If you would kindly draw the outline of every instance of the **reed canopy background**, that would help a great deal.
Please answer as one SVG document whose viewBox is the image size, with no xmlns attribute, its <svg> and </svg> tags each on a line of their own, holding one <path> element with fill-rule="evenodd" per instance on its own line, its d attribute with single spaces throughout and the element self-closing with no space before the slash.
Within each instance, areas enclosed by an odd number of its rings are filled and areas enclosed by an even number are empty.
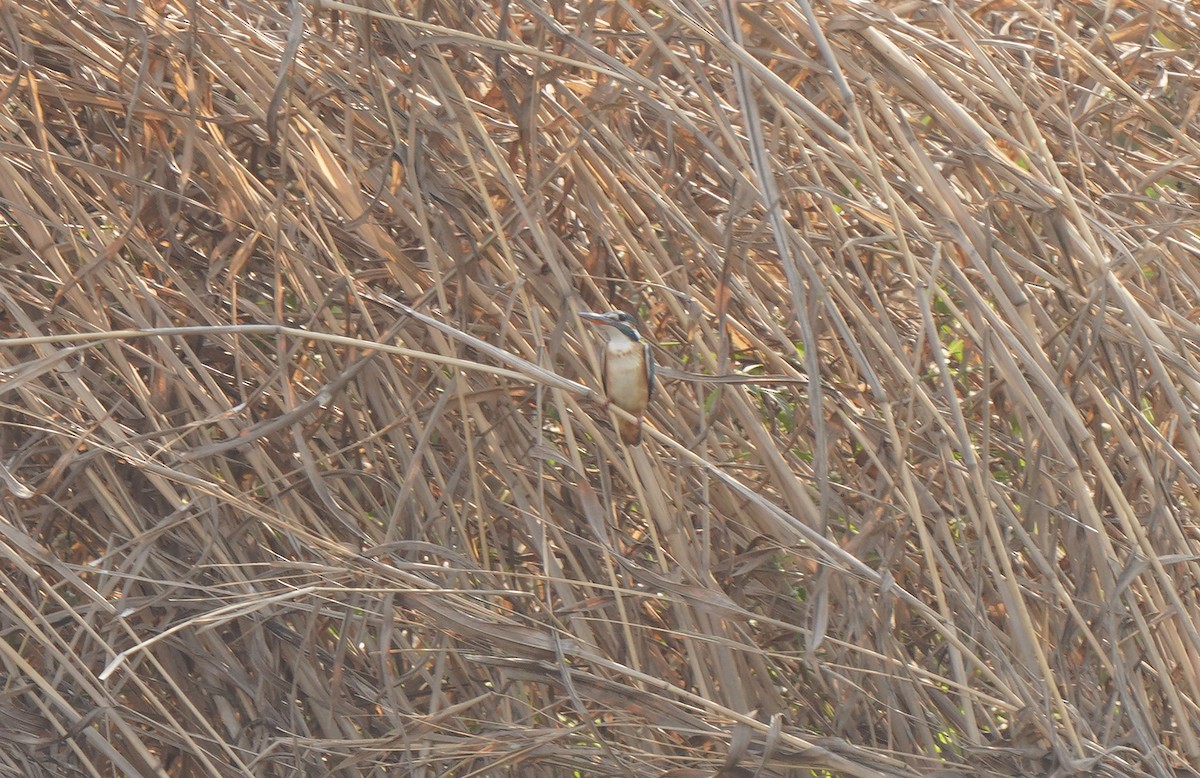
<svg viewBox="0 0 1200 778">
<path fill-rule="evenodd" d="M 861 2 L 857 0 L 351 0 L 19 0 L 0 7 L 0 776 L 1178 776 L 1200 764 L 1200 146 L 1200 12 L 1188 2 Z M 575 312 L 612 308 L 637 314 L 662 371 L 640 448 L 619 445 L 597 379 L 601 342 Z"/>
</svg>

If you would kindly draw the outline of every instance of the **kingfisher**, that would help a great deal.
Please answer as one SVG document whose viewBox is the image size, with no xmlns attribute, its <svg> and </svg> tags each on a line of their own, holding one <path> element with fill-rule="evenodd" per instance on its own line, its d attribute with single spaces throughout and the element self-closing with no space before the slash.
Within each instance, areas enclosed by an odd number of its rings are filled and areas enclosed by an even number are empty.
<svg viewBox="0 0 1200 778">
<path fill-rule="evenodd" d="M 638 331 L 635 319 L 627 313 L 619 311 L 600 313 L 584 311 L 578 315 L 591 323 L 610 328 L 608 341 L 605 349 L 602 370 L 603 387 L 607 397 L 606 404 L 610 402 L 637 418 L 636 423 L 616 418 L 617 429 L 622 440 L 626 445 L 637 446 L 641 441 L 643 415 L 653 395 L 655 380 L 655 366 L 649 343 L 644 340 Z"/>
</svg>

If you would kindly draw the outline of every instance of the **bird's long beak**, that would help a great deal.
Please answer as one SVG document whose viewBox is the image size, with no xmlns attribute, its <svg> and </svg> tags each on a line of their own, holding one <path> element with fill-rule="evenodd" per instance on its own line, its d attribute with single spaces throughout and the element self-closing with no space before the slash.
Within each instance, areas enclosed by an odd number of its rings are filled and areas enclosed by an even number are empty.
<svg viewBox="0 0 1200 778">
<path fill-rule="evenodd" d="M 588 311 L 580 311 L 578 314 L 581 319 L 600 324 L 608 324 L 610 323 L 606 315 Z"/>
</svg>

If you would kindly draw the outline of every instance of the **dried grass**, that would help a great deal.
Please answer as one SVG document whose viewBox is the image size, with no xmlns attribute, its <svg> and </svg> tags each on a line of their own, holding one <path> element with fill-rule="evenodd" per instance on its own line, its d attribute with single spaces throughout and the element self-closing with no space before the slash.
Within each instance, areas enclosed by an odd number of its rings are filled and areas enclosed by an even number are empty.
<svg viewBox="0 0 1200 778">
<path fill-rule="evenodd" d="M 662 2 L 219 2 L 67 3 L 30 0 L 0 5 L 0 251 L 0 473 L 5 488 L 0 506 L 0 775 L 345 776 L 1177 775 L 1200 761 L 1200 433 L 1197 52 L 1199 15 L 1183 2 Z M 639 449 L 620 448 L 594 393 L 598 344 L 573 313 L 611 305 L 639 312 L 668 376 Z"/>
</svg>

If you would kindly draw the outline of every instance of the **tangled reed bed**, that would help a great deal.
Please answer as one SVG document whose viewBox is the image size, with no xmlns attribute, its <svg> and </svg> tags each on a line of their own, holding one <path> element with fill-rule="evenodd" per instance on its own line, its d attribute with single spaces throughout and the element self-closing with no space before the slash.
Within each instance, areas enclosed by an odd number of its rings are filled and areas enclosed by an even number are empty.
<svg viewBox="0 0 1200 778">
<path fill-rule="evenodd" d="M 1197 14 L 1184 3 L 1131 3 L 593 2 L 58 2 L 31 0 L 0 5 L 0 257 L 0 479 L 0 772 L 7 775 L 783 776 L 1178 775 L 1200 760 L 1197 366 Z M 612 306 L 639 313 L 665 373 L 641 448 L 621 448 L 595 393 L 598 344 L 573 313 Z"/>
</svg>

